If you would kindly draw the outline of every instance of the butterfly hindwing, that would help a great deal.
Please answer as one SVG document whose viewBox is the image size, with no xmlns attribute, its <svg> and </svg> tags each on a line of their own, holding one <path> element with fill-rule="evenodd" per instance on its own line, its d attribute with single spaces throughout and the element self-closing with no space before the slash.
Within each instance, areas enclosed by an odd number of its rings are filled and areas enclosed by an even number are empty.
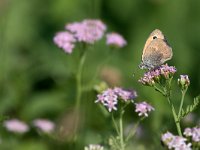
<svg viewBox="0 0 200 150">
<path fill-rule="evenodd" d="M 158 65 L 162 63 L 161 62 L 163 55 L 164 54 L 160 53 L 156 47 L 152 47 L 151 46 L 147 47 L 148 51 L 147 49 L 148 54 L 147 52 L 143 57 L 143 65 L 144 63 L 146 67 L 149 68 L 153 68 Z"/>
</svg>

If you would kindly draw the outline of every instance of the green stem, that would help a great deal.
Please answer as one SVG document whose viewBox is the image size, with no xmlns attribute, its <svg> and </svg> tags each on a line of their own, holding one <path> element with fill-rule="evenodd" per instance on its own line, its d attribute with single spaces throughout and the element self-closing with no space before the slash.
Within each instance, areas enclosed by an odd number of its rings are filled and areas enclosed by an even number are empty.
<svg viewBox="0 0 200 150">
<path fill-rule="evenodd" d="M 80 105 L 81 101 L 82 91 L 82 73 L 85 60 L 86 56 L 86 51 L 83 49 L 84 50 L 82 54 L 81 55 L 79 64 L 77 73 L 76 78 L 76 97 L 75 112 L 74 110 L 75 115 L 74 130 L 74 141 L 78 140 L 77 139 L 77 133 L 79 118 Z"/>
<path fill-rule="evenodd" d="M 76 110 L 79 110 L 80 104 L 82 93 L 82 86 L 81 81 L 82 83 L 82 77 L 81 79 L 82 75 L 83 68 L 85 61 L 86 56 L 86 52 L 85 50 L 81 56 L 79 64 L 77 73 L 76 78 L 76 87 L 77 85 L 76 90 Z"/>
<path fill-rule="evenodd" d="M 175 124 L 176 124 L 177 131 L 180 137 L 181 136 L 182 136 L 181 126 L 180 125 L 180 121 L 178 117 L 174 106 L 172 102 L 171 101 L 171 84 L 173 77 L 171 77 L 164 88 L 165 93 L 168 101 L 171 107 L 172 112 Z"/>
<path fill-rule="evenodd" d="M 173 104 L 172 104 L 169 96 L 167 96 L 167 99 L 171 107 L 174 120 L 174 121 L 176 125 L 177 131 L 180 137 L 181 136 L 182 136 L 181 128 L 180 123 L 180 122 L 177 115 L 174 107 Z"/>
<path fill-rule="evenodd" d="M 116 122 L 112 113 L 112 120 L 115 127 L 115 129 L 118 135 L 120 135 L 120 133 Z"/>
<path fill-rule="evenodd" d="M 182 90 L 182 94 L 181 101 L 178 114 L 178 119 L 180 120 L 181 115 L 181 111 L 183 106 L 184 99 L 187 89 L 186 90 Z"/>
<path fill-rule="evenodd" d="M 123 115 L 124 111 L 122 110 L 120 114 L 119 124 L 120 128 L 120 141 L 121 149 L 119 150 L 125 150 L 124 140 L 123 135 Z"/>
<path fill-rule="evenodd" d="M 165 92 L 156 86 L 154 85 L 155 90 L 159 92 L 164 96 L 166 96 Z"/>
</svg>

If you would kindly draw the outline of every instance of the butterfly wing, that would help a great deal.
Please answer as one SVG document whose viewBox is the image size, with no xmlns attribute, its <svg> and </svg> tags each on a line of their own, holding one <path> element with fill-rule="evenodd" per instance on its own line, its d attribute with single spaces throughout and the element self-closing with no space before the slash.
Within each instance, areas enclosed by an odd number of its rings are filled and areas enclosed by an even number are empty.
<svg viewBox="0 0 200 150">
<path fill-rule="evenodd" d="M 159 29 L 155 29 L 155 30 L 151 32 L 151 33 L 146 41 L 145 45 L 143 49 L 143 52 L 142 57 L 146 52 L 146 50 L 149 50 L 147 48 L 154 39 L 155 41 L 155 37 L 157 39 L 163 39 L 164 41 L 165 38 L 163 34 Z"/>
<path fill-rule="evenodd" d="M 158 38 L 151 41 L 151 42 L 146 48 L 143 53 L 142 58 L 142 63 L 148 68 L 153 68 L 162 64 L 168 60 L 170 60 L 171 59 L 173 54 L 172 53 L 172 48 L 168 45 L 166 41 L 162 39 L 158 39 Z"/>
<path fill-rule="evenodd" d="M 172 49 L 170 45 L 167 43 L 166 39 L 162 40 L 163 39 L 156 39 L 154 42 L 153 40 L 151 44 L 157 48 L 157 52 L 158 50 L 160 54 L 161 53 L 163 56 L 161 59 L 161 64 L 162 64 L 167 61 L 171 59 L 173 55 Z"/>
</svg>

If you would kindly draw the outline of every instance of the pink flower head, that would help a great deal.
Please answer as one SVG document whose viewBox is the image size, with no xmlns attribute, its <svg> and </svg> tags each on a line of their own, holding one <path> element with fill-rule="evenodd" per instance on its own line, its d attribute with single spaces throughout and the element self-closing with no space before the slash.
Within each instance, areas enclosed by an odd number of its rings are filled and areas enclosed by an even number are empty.
<svg viewBox="0 0 200 150">
<path fill-rule="evenodd" d="M 172 144 L 171 144 L 175 137 L 172 133 L 168 132 L 166 132 L 166 133 L 162 135 L 161 140 L 163 141 L 165 145 L 167 145 L 170 150 L 173 146 Z"/>
<path fill-rule="evenodd" d="M 66 29 L 73 33 L 74 33 L 75 37 L 79 42 L 83 42 L 87 43 L 92 44 L 96 41 L 100 40 L 103 36 L 106 29 L 106 27 L 104 23 L 99 20 L 90 19 L 86 19 L 79 23 L 80 22 L 77 22 L 69 24 L 66 25 Z"/>
<path fill-rule="evenodd" d="M 107 45 L 115 46 L 120 48 L 125 46 L 127 43 L 126 41 L 120 34 L 116 33 L 110 33 L 106 35 L 107 40 L 106 41 Z"/>
<path fill-rule="evenodd" d="M 162 65 L 161 65 L 158 70 L 159 70 L 161 75 L 162 75 L 167 79 L 171 77 L 176 71 L 176 68 L 172 66 L 169 66 L 166 64 Z"/>
<path fill-rule="evenodd" d="M 191 150 L 190 145 L 191 147 L 191 143 L 190 143 L 187 145 L 186 143 L 187 139 L 180 136 L 174 136 L 174 138 L 171 142 L 171 144 L 174 148 L 176 150 L 182 150 L 182 148 L 186 148 L 183 150 Z"/>
<path fill-rule="evenodd" d="M 116 87 L 113 89 L 118 96 L 123 100 L 126 101 L 135 99 L 137 96 L 137 92 L 133 90 L 127 90 L 117 87 Z"/>
<path fill-rule="evenodd" d="M 187 137 L 192 137 L 192 141 L 196 142 L 200 142 L 200 127 L 195 127 L 191 128 L 186 128 L 184 131 L 184 135 Z"/>
<path fill-rule="evenodd" d="M 173 76 L 176 71 L 176 68 L 172 66 L 167 66 L 169 65 L 165 64 L 151 70 L 150 70 L 144 74 L 144 76 L 139 79 L 139 82 L 143 84 L 144 85 L 152 86 L 156 84 L 154 83 L 159 83 L 160 80 L 163 76 L 166 79 L 168 79 Z"/>
<path fill-rule="evenodd" d="M 104 91 L 100 94 L 97 95 L 97 100 L 94 102 L 99 102 L 101 103 L 108 108 L 108 111 L 111 112 L 113 110 L 117 110 L 118 99 L 122 100 L 126 102 L 129 100 L 133 101 L 137 96 L 137 95 L 136 91 L 132 90 L 125 90 L 121 88 L 117 87 L 113 89 L 108 89 Z"/>
<path fill-rule="evenodd" d="M 146 72 L 143 77 L 140 78 L 139 81 L 141 83 L 144 85 L 153 86 L 155 84 L 154 77 L 151 73 L 152 72 Z"/>
<path fill-rule="evenodd" d="M 100 102 L 105 106 L 107 107 L 109 112 L 111 112 L 113 110 L 117 110 L 117 106 L 116 108 L 117 103 L 117 99 L 118 97 L 115 92 L 111 89 L 107 89 L 105 92 L 104 90 L 102 94 L 98 94 L 97 97 L 98 99 L 94 102 Z"/>
<path fill-rule="evenodd" d="M 72 44 L 76 41 L 73 35 L 70 33 L 66 31 L 62 32 L 59 32 L 55 35 L 54 40 L 53 38 L 55 44 L 60 48 L 62 48 L 65 52 L 70 54 L 70 52 L 71 54 L 74 47 L 74 44 Z"/>
<path fill-rule="evenodd" d="M 161 138 L 163 142 L 168 148 L 168 149 L 172 149 L 173 148 L 175 150 L 191 150 L 191 143 L 186 143 L 187 139 L 179 136 L 175 136 L 169 132 L 168 132 L 164 134 L 163 134 Z"/>
<path fill-rule="evenodd" d="M 42 131 L 46 133 L 49 133 L 53 131 L 55 127 L 55 124 L 53 122 L 46 119 L 37 119 L 33 121 L 34 126 L 38 128 Z"/>
<path fill-rule="evenodd" d="M 81 22 L 73 22 L 75 23 L 70 23 L 65 26 L 65 28 L 71 32 L 71 33 L 75 33 L 79 32 L 80 28 L 81 30 L 82 24 Z"/>
<path fill-rule="evenodd" d="M 134 104 L 136 105 L 136 110 L 134 111 L 140 113 L 137 115 L 142 116 L 148 117 L 148 112 L 152 112 L 151 111 L 155 109 L 152 107 L 152 106 L 145 102 L 140 102 L 142 103 L 138 103 Z"/>
<path fill-rule="evenodd" d="M 28 125 L 23 122 L 16 119 L 10 119 L 12 120 L 8 120 L 4 122 L 4 125 L 8 131 L 14 132 L 17 133 L 24 133 L 28 131 L 29 129 Z"/>
<path fill-rule="evenodd" d="M 193 133 L 191 128 L 187 128 L 185 129 L 183 134 L 187 137 L 192 136 Z"/>
<path fill-rule="evenodd" d="M 193 130 L 192 140 L 196 142 L 200 142 L 200 128 L 198 127 L 194 127 Z"/>
</svg>

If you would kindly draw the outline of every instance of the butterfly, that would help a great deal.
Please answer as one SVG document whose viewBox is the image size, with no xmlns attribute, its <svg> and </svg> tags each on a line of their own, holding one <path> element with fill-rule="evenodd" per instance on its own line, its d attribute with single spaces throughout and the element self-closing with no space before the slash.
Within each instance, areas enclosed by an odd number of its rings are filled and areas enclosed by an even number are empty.
<svg viewBox="0 0 200 150">
<path fill-rule="evenodd" d="M 145 45 L 143 49 L 142 60 L 141 65 L 140 63 L 139 68 L 143 69 L 147 69 L 150 70 L 155 68 L 161 65 L 172 58 L 173 54 L 171 46 L 168 43 L 164 35 L 163 34 L 159 29 L 155 29 L 150 35 L 146 41 Z"/>
</svg>

